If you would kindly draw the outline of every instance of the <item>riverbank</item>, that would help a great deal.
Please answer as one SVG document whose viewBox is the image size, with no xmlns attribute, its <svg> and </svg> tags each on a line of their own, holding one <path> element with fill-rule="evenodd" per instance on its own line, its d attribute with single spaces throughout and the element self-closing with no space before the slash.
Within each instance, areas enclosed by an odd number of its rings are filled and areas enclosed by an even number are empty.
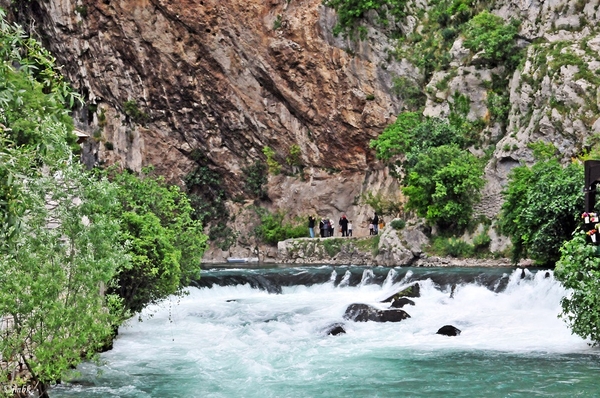
<svg viewBox="0 0 600 398">
<path fill-rule="evenodd" d="M 388 226 L 378 235 L 363 237 L 296 238 L 278 242 L 276 256 L 263 256 L 260 261 L 266 263 L 303 264 L 323 264 L 340 265 L 345 264 L 379 266 L 455 267 L 468 267 L 472 266 L 485 267 L 511 267 L 516 266 L 511 260 L 496 253 L 489 253 L 491 258 L 462 258 L 431 256 L 424 251 L 425 247 L 430 244 L 430 238 L 426 235 L 421 225 L 413 226 L 398 230 Z M 522 261 L 516 265 L 524 267 L 532 265 L 530 261 Z"/>
</svg>

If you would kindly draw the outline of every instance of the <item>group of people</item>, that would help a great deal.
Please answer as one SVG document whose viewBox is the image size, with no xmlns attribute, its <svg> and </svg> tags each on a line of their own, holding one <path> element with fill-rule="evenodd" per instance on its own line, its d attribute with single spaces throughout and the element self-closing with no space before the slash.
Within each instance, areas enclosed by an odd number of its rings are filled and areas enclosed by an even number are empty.
<svg viewBox="0 0 600 398">
<path fill-rule="evenodd" d="M 319 223 L 320 237 L 333 237 L 335 230 L 335 225 L 333 219 L 322 218 Z M 346 215 L 342 215 L 338 223 L 340 235 L 345 237 L 352 236 L 352 221 L 347 218 Z M 312 216 L 309 216 L 309 221 L 308 225 L 309 229 L 310 237 L 313 238 L 315 237 L 316 218 Z"/>
<path fill-rule="evenodd" d="M 379 218 L 376 212 L 375 212 L 373 218 L 369 219 L 369 234 L 372 235 L 378 235 L 380 225 L 382 228 L 384 224 L 382 219 Z"/>
</svg>

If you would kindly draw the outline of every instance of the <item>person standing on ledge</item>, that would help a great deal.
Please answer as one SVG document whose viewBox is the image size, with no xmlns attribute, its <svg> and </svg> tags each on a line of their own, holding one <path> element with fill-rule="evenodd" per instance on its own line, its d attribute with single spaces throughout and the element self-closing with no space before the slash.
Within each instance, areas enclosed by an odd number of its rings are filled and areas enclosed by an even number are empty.
<svg viewBox="0 0 600 398">
<path fill-rule="evenodd" d="M 379 220 L 379 218 L 376 212 L 374 213 L 373 222 L 373 234 L 376 235 L 378 234 Z"/>
<path fill-rule="evenodd" d="M 315 234 L 314 232 L 315 222 L 315 218 L 311 215 L 310 217 L 309 215 L 309 220 L 308 224 L 309 232 L 311 238 L 314 238 Z"/>
<path fill-rule="evenodd" d="M 341 231 L 342 237 L 346 236 L 347 238 L 348 234 L 348 219 L 347 219 L 345 214 L 342 216 L 339 221 L 339 225 L 341 229 Z"/>
<path fill-rule="evenodd" d="M 348 227 L 348 235 L 346 236 L 352 236 L 352 220 L 349 220 Z"/>
</svg>

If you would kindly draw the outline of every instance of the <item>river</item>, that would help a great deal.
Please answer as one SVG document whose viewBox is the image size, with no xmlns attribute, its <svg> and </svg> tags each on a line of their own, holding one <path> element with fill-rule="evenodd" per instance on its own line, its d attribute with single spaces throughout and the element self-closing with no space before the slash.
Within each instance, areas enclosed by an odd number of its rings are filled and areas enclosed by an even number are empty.
<svg viewBox="0 0 600 398">
<path fill-rule="evenodd" d="M 290 268 L 234 269 L 223 267 L 208 268 L 183 298 L 173 297 L 149 308 L 122 327 L 111 351 L 101 354 L 98 362 L 80 364 L 76 378 L 52 389 L 51 398 L 80 397 L 398 397 L 583 397 L 600 396 L 600 351 L 571 333 L 559 315 L 561 297 L 569 293 L 553 278 L 552 271 L 505 268 L 412 268 L 307 266 Z M 388 305 L 379 301 L 416 282 L 420 284 L 421 297 L 412 299 L 416 304 L 404 307 L 411 317 L 398 323 L 354 322 L 343 319 L 344 312 L 351 303 L 365 303 L 386 309 Z M 463 331 L 459 336 L 451 337 L 435 334 L 439 327 L 451 324 Z M 346 333 L 333 336 L 325 332 L 335 323 L 343 324 Z M 452 284 L 456 287 L 451 298 Z"/>
</svg>

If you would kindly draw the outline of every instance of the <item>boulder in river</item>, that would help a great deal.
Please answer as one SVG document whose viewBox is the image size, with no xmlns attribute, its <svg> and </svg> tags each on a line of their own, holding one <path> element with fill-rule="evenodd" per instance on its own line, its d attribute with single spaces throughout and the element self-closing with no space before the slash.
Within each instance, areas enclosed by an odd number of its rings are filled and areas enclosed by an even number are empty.
<svg viewBox="0 0 600 398">
<path fill-rule="evenodd" d="M 401 308 L 405 306 L 406 305 L 415 305 L 415 302 L 405 297 L 401 297 L 401 298 L 393 300 L 390 307 L 393 308 Z"/>
<path fill-rule="evenodd" d="M 393 309 L 381 310 L 366 304 L 351 304 L 346 310 L 344 318 L 358 322 L 374 321 L 375 322 L 399 322 L 407 318 L 410 318 L 410 315 L 401 309 Z"/>
<path fill-rule="evenodd" d="M 436 334 L 439 334 L 447 336 L 456 336 L 460 335 L 461 331 L 461 330 L 451 325 L 445 325 L 438 330 Z"/>
<path fill-rule="evenodd" d="M 346 332 L 344 328 L 344 325 L 340 323 L 336 323 L 329 326 L 325 329 L 325 334 L 335 336 L 341 334 L 345 334 Z"/>
<path fill-rule="evenodd" d="M 382 301 L 380 302 L 384 303 L 387 302 L 391 302 L 400 298 L 405 297 L 417 298 L 420 297 L 420 285 L 417 283 L 414 284 L 394 294 Z"/>
</svg>

